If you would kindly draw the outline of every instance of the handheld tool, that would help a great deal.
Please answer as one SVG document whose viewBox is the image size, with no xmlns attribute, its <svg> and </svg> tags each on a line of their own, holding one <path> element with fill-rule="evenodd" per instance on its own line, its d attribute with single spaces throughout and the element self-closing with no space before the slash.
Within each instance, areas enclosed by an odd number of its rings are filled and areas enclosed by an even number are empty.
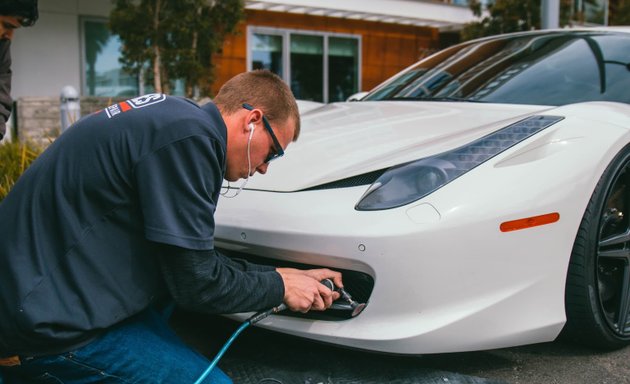
<svg viewBox="0 0 630 384">
<path fill-rule="evenodd" d="M 366 305 L 365 303 L 359 303 L 353 300 L 350 294 L 342 288 L 334 285 L 333 281 L 329 279 L 325 279 L 320 282 L 333 291 L 337 291 L 340 295 L 340 299 L 336 301 L 332 304 L 330 308 L 332 309 L 351 310 L 351 317 L 355 317 L 359 314 L 365 309 Z"/>
</svg>

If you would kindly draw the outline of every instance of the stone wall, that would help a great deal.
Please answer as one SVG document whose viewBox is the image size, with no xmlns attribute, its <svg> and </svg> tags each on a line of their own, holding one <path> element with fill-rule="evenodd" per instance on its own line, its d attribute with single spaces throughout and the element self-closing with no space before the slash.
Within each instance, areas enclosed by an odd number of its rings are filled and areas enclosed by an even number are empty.
<svg viewBox="0 0 630 384">
<path fill-rule="evenodd" d="M 17 139 L 24 142 L 31 142 L 37 145 L 45 146 L 54 140 L 60 134 L 60 123 L 59 100 L 54 98 L 38 97 L 29 97 L 16 100 L 14 112 L 14 131 L 18 134 L 13 136 L 13 140 Z"/>
<path fill-rule="evenodd" d="M 16 100 L 14 115 L 14 130 L 17 134 L 17 139 L 24 142 L 28 141 L 37 145 L 46 146 L 52 142 L 61 133 L 61 104 L 59 98 L 53 97 L 23 97 Z M 82 97 L 80 100 L 81 116 L 85 116 L 97 111 L 111 104 L 124 100 L 126 98 L 92 97 Z M 71 116 L 70 121 L 74 120 Z"/>
</svg>

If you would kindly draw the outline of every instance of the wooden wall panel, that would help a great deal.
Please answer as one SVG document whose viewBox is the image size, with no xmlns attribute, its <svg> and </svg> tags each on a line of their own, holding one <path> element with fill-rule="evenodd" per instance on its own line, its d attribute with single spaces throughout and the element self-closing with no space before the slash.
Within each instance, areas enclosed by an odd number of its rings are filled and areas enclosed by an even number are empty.
<svg viewBox="0 0 630 384">
<path fill-rule="evenodd" d="M 213 58 L 216 68 L 213 90 L 215 94 L 223 83 L 233 76 L 246 70 L 247 46 L 247 26 L 266 27 L 297 30 L 316 31 L 350 34 L 361 36 L 362 67 L 361 90 L 369 90 L 399 71 L 414 63 L 428 51 L 437 49 L 439 42 L 439 35 L 436 29 L 348 19 L 264 11 L 246 11 L 246 20 L 239 25 L 237 35 L 229 38 L 225 41 L 222 51 Z"/>
</svg>

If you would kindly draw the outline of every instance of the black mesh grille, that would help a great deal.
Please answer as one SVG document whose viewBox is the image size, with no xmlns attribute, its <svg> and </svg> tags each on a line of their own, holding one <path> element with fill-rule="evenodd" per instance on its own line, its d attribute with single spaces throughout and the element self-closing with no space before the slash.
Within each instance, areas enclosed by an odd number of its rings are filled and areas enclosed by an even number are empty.
<svg viewBox="0 0 630 384">
<path fill-rule="evenodd" d="M 273 259 L 265 258 L 241 252 L 221 249 L 222 253 L 232 258 L 243 259 L 259 264 L 270 265 L 276 267 L 286 267 L 302 269 L 321 268 L 327 268 L 336 270 L 342 273 L 344 284 L 344 288 L 352 297 L 357 303 L 367 303 L 371 295 L 374 285 L 374 280 L 370 275 L 358 271 L 335 268 L 331 268 L 327 266 L 305 264 Z M 305 318 L 334 321 L 349 319 L 352 311 L 332 309 L 332 308 L 322 312 L 316 311 L 312 311 L 305 314 L 288 311 L 281 312 L 280 315 Z"/>
</svg>

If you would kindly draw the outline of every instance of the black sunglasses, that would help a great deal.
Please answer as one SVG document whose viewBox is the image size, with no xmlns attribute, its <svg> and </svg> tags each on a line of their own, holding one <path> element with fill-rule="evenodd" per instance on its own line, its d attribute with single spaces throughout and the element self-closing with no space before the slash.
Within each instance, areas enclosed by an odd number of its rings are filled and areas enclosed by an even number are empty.
<svg viewBox="0 0 630 384">
<path fill-rule="evenodd" d="M 272 129 L 266 117 L 262 115 L 263 125 L 270 135 L 273 141 L 274 145 L 275 153 L 270 153 L 265 160 L 265 163 L 269 163 L 271 161 L 281 157 L 284 155 L 284 151 Z M 249 104 L 245 103 L 241 106 L 246 109 L 251 111 L 255 108 Z"/>
</svg>

